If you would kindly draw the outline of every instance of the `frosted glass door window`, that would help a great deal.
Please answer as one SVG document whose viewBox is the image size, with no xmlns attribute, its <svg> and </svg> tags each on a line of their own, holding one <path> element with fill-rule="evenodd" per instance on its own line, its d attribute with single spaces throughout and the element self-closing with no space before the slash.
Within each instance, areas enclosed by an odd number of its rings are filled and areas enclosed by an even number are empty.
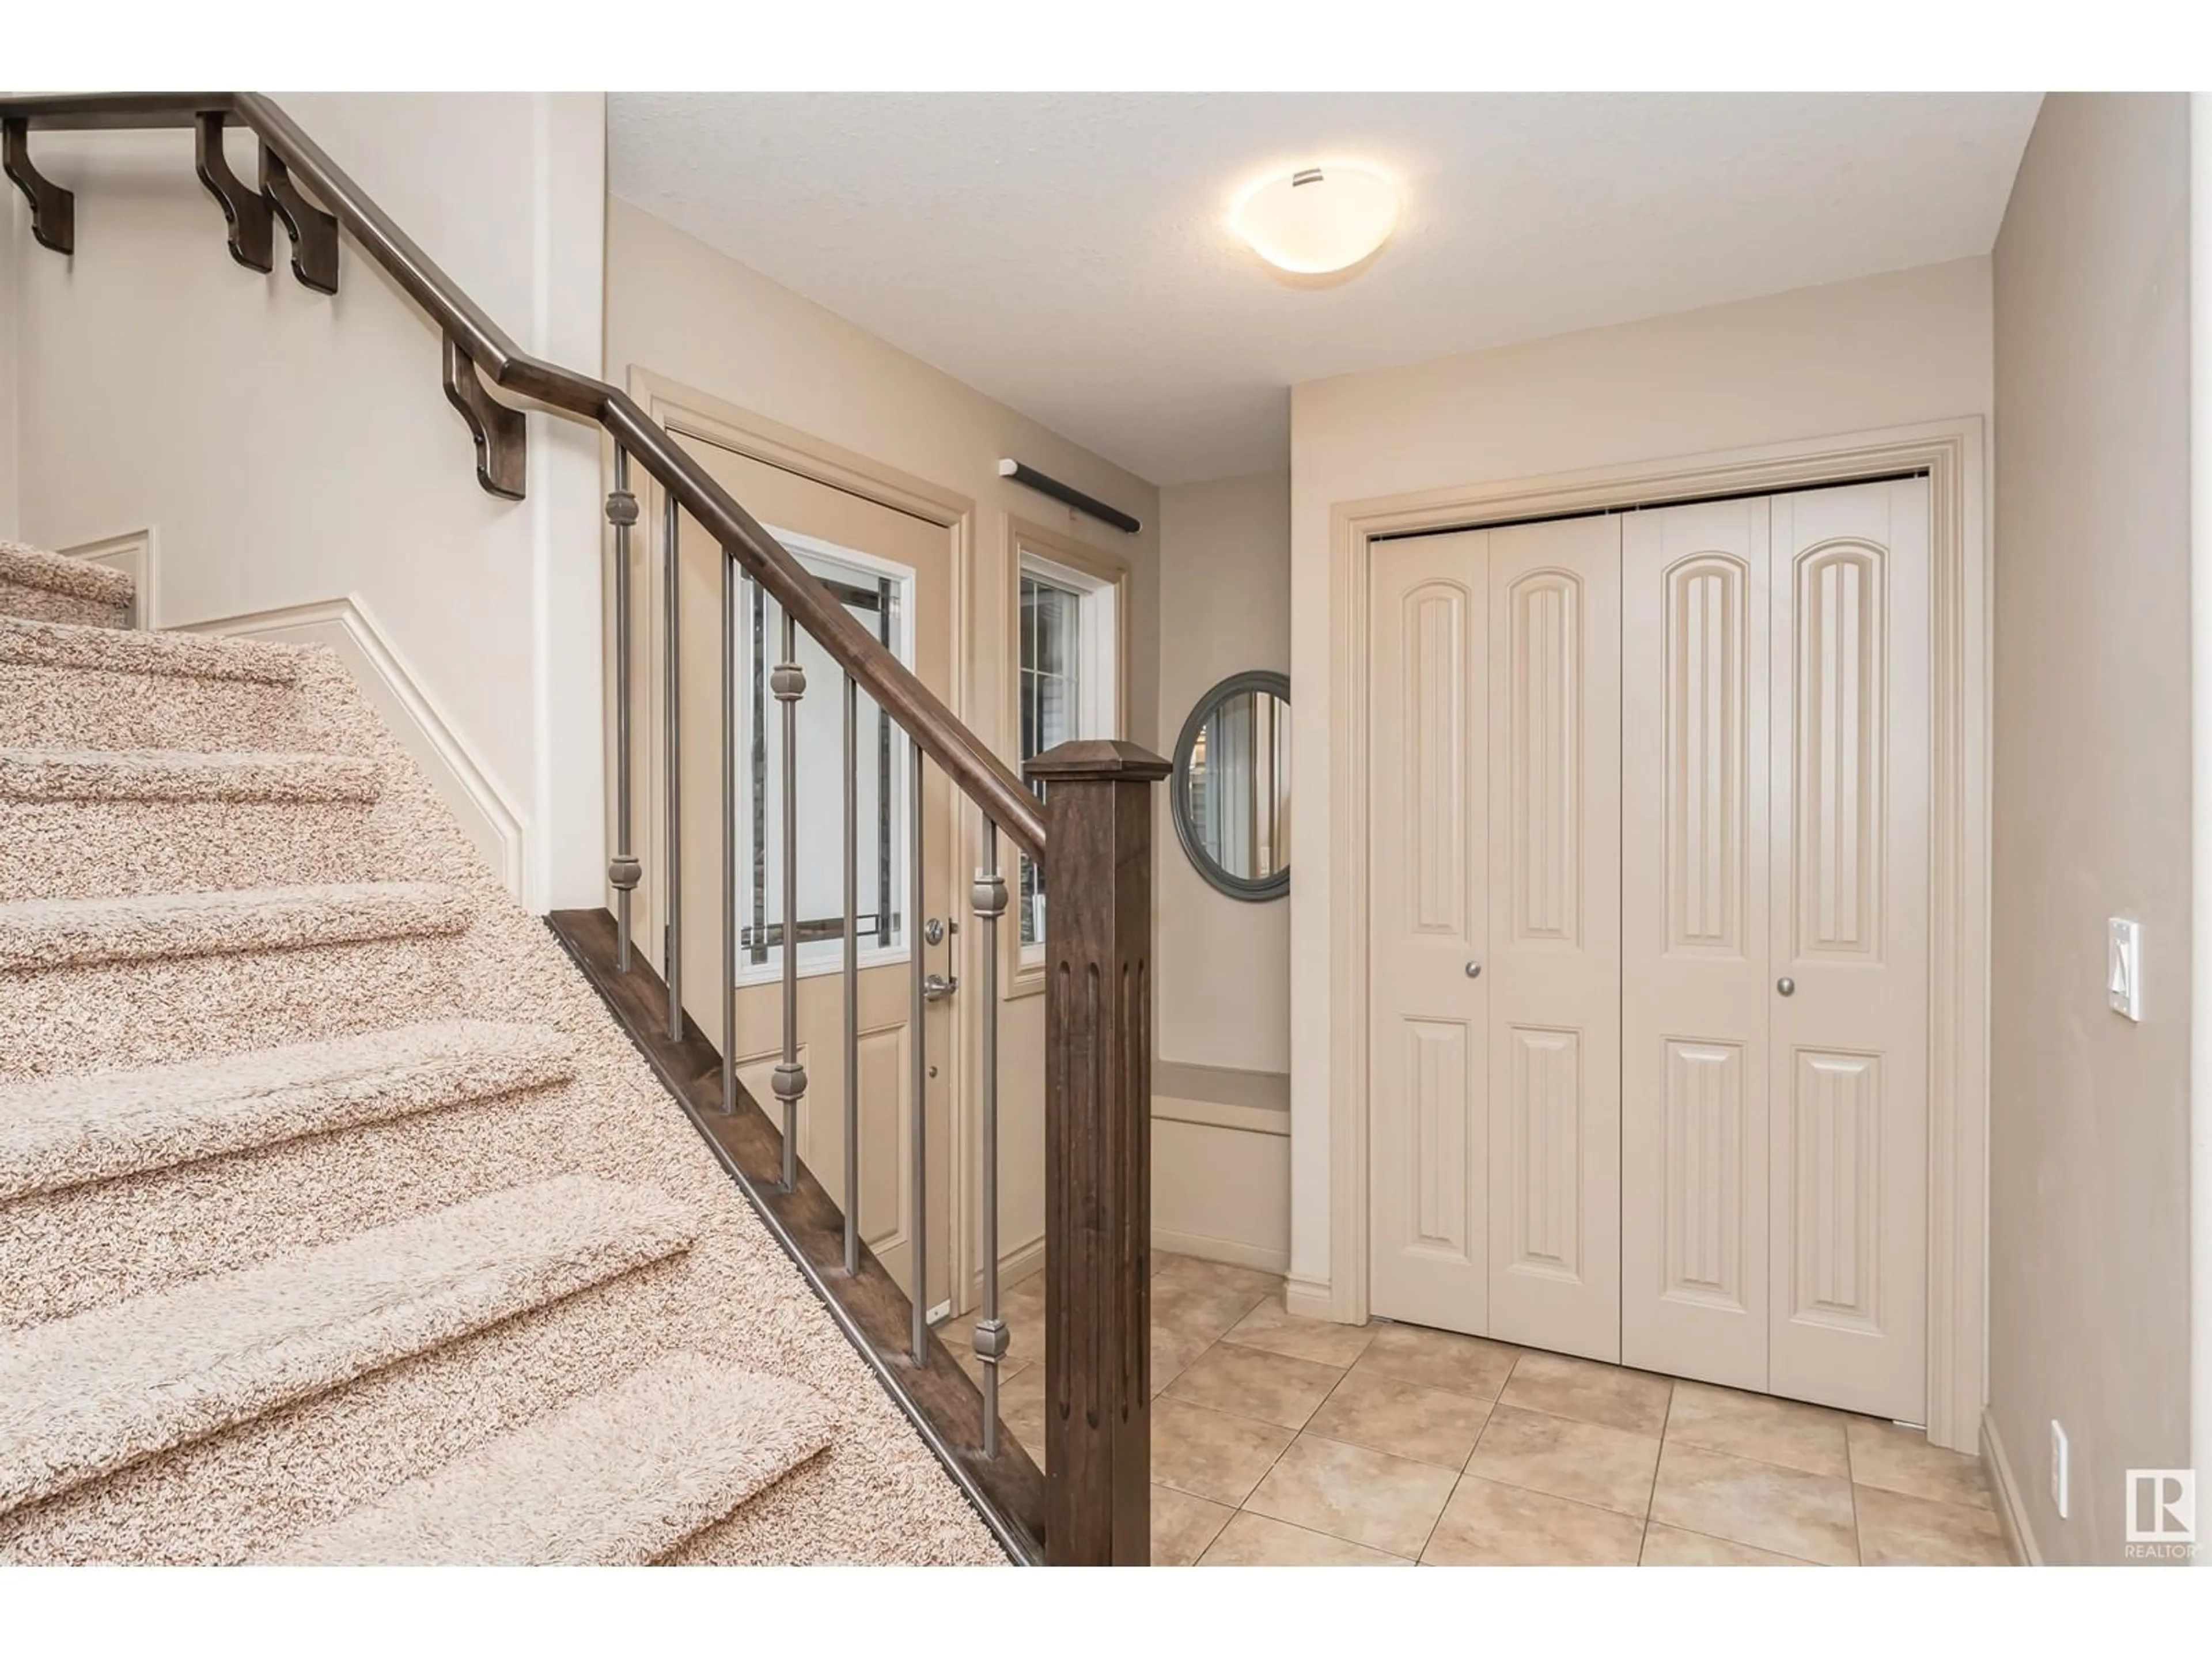
<svg viewBox="0 0 2212 1659">
<path fill-rule="evenodd" d="M 783 931 L 783 708 L 774 696 L 770 678 L 782 654 L 783 615 L 775 599 L 750 580 L 740 587 L 739 728 L 742 734 L 738 907 L 741 982 L 771 978 L 780 971 Z M 801 629 L 797 634 L 797 660 L 805 674 L 805 690 L 797 706 L 799 956 L 802 973 L 830 972 L 841 966 L 843 918 L 842 795 L 844 675 L 823 647 Z M 864 691 L 856 701 L 857 936 L 860 962 L 904 952 L 905 837 L 909 744 Z M 817 552 L 801 552 L 801 562 L 842 601 L 849 615 L 905 662 L 910 659 L 904 636 L 906 582 Z"/>
</svg>

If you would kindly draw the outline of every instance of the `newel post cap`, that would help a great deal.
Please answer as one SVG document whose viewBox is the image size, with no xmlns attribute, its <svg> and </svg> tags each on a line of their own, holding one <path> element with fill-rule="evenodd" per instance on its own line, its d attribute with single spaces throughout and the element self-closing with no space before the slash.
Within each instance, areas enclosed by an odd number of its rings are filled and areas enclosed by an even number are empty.
<svg viewBox="0 0 2212 1659">
<path fill-rule="evenodd" d="M 1172 769 L 1170 763 L 1139 744 L 1121 740 L 1082 739 L 1063 743 L 1029 761 L 1024 769 L 1027 778 L 1048 781 L 1062 780 L 1152 782 L 1165 778 Z"/>
</svg>

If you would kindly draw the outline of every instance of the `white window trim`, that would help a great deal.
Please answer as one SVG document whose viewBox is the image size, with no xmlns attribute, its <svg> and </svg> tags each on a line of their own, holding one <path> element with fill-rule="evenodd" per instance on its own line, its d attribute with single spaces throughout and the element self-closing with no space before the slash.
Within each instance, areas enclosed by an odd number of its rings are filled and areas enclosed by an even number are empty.
<svg viewBox="0 0 2212 1659">
<path fill-rule="evenodd" d="M 899 591 L 891 651 L 909 669 L 914 663 L 915 570 L 911 567 L 782 526 L 765 526 L 771 535 L 818 575 L 811 561 L 823 561 L 891 581 Z M 910 822 L 910 759 L 896 764 L 890 817 L 891 854 L 890 898 L 909 891 L 908 839 L 899 829 Z M 797 977 L 808 979 L 839 974 L 842 968 L 842 941 L 827 940 L 799 945 Z M 856 954 L 859 972 L 908 962 L 910 927 L 902 929 L 892 945 L 862 945 Z M 751 768 L 741 759 L 738 799 L 740 872 L 751 869 Z M 770 951 L 766 963 L 750 963 L 741 951 L 737 982 L 740 989 L 781 982 L 781 947 Z M 754 668 L 750 627 L 741 622 L 738 630 L 738 689 L 742 701 L 751 684 Z M 728 895 L 734 923 L 741 932 L 747 922 L 741 893 Z M 842 689 L 836 678 L 821 685 L 810 682 L 804 695 L 809 698 Z M 767 834 L 781 835 L 780 820 L 766 824 Z M 767 646 L 772 667 L 777 641 L 771 638 Z M 902 736 L 894 726 L 894 749 L 902 745 Z M 777 718 L 772 700 L 768 718 Z M 744 710 L 738 710 L 742 733 Z"/>
<path fill-rule="evenodd" d="M 1079 595 L 1077 647 L 1079 651 L 1077 735 L 1082 738 L 1113 738 L 1120 736 L 1120 669 L 1119 601 L 1121 581 L 1060 562 L 1024 544 L 1019 547 L 1015 615 L 1019 617 L 1019 577 L 1033 576 Z M 1042 967 L 1045 957 L 1042 939 L 1018 946 L 1018 966 L 1023 969 Z M 1022 643 L 1018 638 L 1012 655 L 1018 700 L 1022 667 Z M 1015 883 L 1016 906 L 1019 904 L 1019 878 Z M 1019 917 L 1016 917 L 1015 938 L 1019 939 Z"/>
</svg>

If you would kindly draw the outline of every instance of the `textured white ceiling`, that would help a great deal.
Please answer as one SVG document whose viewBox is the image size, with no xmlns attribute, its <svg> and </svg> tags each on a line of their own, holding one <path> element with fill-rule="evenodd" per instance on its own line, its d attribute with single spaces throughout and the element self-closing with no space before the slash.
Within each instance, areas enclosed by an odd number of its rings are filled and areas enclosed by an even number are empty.
<svg viewBox="0 0 2212 1659">
<path fill-rule="evenodd" d="M 2039 94 L 628 94 L 610 96 L 610 179 L 614 192 L 1146 478 L 1164 485 L 1284 465 L 1291 384 L 1989 251 L 2038 105 Z M 1273 274 L 1224 226 L 1241 187 L 1267 173 L 1330 159 L 1364 161 L 1401 181 L 1406 206 L 1395 236 L 1362 273 L 1332 286 L 1297 286 Z"/>
</svg>

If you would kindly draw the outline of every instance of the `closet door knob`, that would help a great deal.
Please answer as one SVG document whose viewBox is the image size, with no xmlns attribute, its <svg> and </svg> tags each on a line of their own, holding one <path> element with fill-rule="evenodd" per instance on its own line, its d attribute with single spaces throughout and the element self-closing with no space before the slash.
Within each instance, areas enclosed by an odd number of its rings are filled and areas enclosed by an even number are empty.
<svg viewBox="0 0 2212 1659">
<path fill-rule="evenodd" d="M 1469 961 L 1465 964 L 1464 970 L 1466 976 L 1471 979 L 1479 977 L 1482 972 L 1481 964 L 1477 961 Z"/>
<path fill-rule="evenodd" d="M 1780 995 L 1786 997 L 1793 995 L 1796 988 L 1793 978 L 1785 976 L 1779 979 L 1777 982 L 1776 989 Z"/>
</svg>

